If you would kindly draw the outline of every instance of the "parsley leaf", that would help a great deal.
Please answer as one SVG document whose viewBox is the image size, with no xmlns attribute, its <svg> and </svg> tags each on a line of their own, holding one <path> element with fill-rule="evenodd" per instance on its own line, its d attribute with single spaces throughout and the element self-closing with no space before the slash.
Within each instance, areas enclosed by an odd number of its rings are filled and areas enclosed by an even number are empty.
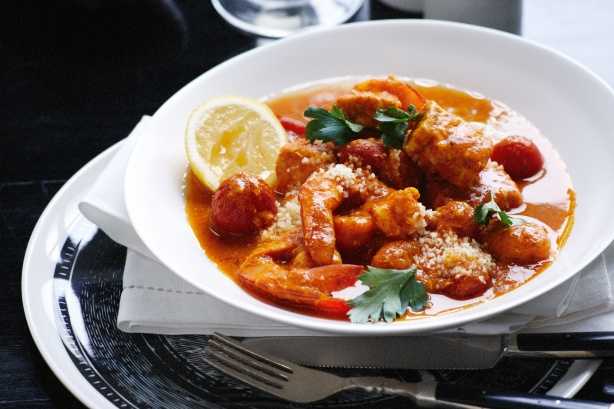
<svg viewBox="0 0 614 409">
<path fill-rule="evenodd" d="M 406 133 L 409 127 L 409 122 L 414 121 L 419 119 L 421 115 L 416 109 L 415 105 L 410 105 L 406 111 L 391 107 L 389 108 L 378 109 L 374 115 L 374 119 L 379 122 L 378 129 L 382 134 L 382 139 L 385 145 L 394 148 L 398 149 L 402 147 Z"/>
<path fill-rule="evenodd" d="M 428 297 L 424 285 L 416 280 L 414 275 L 412 279 L 409 279 L 405 285 L 401 290 L 402 310 L 404 311 L 410 306 L 412 310 L 417 311 L 424 309 L 428 300 Z"/>
<path fill-rule="evenodd" d="M 333 142 L 337 145 L 343 145 L 349 142 L 355 134 L 359 133 L 363 129 L 362 125 L 354 123 L 348 120 L 342 110 L 338 106 L 333 106 L 330 112 L 322 108 L 309 107 L 305 110 L 304 115 L 313 119 L 306 125 L 306 135 L 308 140 L 312 142 L 315 140 L 321 140 L 325 142 Z"/>
<path fill-rule="evenodd" d="M 348 314 L 352 322 L 364 323 L 370 320 L 374 322 L 382 319 L 388 322 L 394 321 L 397 315 L 401 315 L 410 307 L 414 310 L 423 309 L 428 299 L 424 285 L 416 280 L 416 266 L 401 270 L 377 268 L 372 266 L 367 266 L 367 271 L 359 277 L 362 283 L 369 287 L 368 291 L 349 301 L 352 308 Z"/>
<path fill-rule="evenodd" d="M 499 220 L 504 226 L 509 227 L 515 223 L 515 219 L 511 217 L 505 212 L 501 210 L 497 204 L 494 199 L 494 196 L 491 192 L 491 197 L 490 201 L 482 204 L 476 207 L 474 211 L 474 218 L 475 222 L 479 225 L 487 225 L 491 217 L 496 214 Z"/>
<path fill-rule="evenodd" d="M 378 128 L 382 135 L 382 140 L 385 146 L 398 149 L 402 148 L 405 137 L 408 127 L 407 123 L 384 122 L 379 124 Z"/>
</svg>

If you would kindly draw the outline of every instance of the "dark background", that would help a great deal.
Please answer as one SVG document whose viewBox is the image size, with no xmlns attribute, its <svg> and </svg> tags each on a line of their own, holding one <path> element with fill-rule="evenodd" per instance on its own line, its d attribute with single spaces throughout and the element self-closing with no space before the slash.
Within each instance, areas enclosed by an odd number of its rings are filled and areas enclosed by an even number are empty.
<svg viewBox="0 0 614 409">
<path fill-rule="evenodd" d="M 142 115 L 151 114 L 173 93 L 190 80 L 219 63 L 256 45 L 255 40 L 231 29 L 213 10 L 208 0 L 179 1 L 129 0 L 72 0 L 40 2 L 27 1 L 4 1 L 0 7 L 0 272 L 3 278 L 0 287 L 0 408 L 83 408 L 47 367 L 33 344 L 24 318 L 20 294 L 21 265 L 29 236 L 40 214 L 53 195 L 72 174 L 101 151 L 126 136 Z M 609 0 L 525 0 L 523 19 L 523 35 L 556 48 L 574 57 L 614 84 L 614 3 Z M 609 394 L 611 379 L 614 383 L 614 362 L 606 362 L 580 394 L 586 398 L 614 400 Z M 378 18 L 421 17 L 394 11 L 374 1 L 368 2 L 356 19 Z"/>
</svg>

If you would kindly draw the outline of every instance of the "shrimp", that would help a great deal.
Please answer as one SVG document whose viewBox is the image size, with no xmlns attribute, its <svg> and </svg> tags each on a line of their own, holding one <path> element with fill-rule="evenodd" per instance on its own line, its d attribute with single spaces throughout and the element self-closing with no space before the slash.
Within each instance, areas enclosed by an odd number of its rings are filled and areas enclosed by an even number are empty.
<svg viewBox="0 0 614 409">
<path fill-rule="evenodd" d="M 349 119 L 370 128 L 376 128 L 378 124 L 373 117 L 376 111 L 383 108 L 392 108 L 407 109 L 409 105 L 413 105 L 422 110 L 426 100 L 421 94 L 405 82 L 399 80 L 392 75 L 384 79 L 372 79 L 356 84 L 353 89 L 351 94 L 339 96 L 336 101 L 336 105 L 340 107 Z"/>
<path fill-rule="evenodd" d="M 367 201 L 386 196 L 393 191 L 379 181 L 373 174 L 358 170 L 354 170 L 345 165 L 337 164 L 313 173 L 299 189 L 299 199 L 305 247 L 314 261 L 318 265 L 324 265 L 333 263 L 336 250 L 335 226 L 333 213 L 344 201 L 353 206 L 359 206 Z"/>
<path fill-rule="evenodd" d="M 340 319 L 345 318 L 350 308 L 346 301 L 333 297 L 330 293 L 352 286 L 363 270 L 363 265 L 335 264 L 317 267 L 309 267 L 309 258 L 305 255 L 300 240 L 300 235 L 294 234 L 288 234 L 275 240 L 261 243 L 247 258 L 240 267 L 238 273 L 238 281 L 241 286 L 252 293 L 275 304 L 297 310 L 310 312 L 317 315 Z"/>
<path fill-rule="evenodd" d="M 318 171 L 312 174 L 305 182 L 299 190 L 299 200 L 301 207 L 301 214 L 305 246 L 315 263 L 319 265 L 332 264 L 335 250 L 335 241 L 333 211 L 342 204 L 344 189 L 336 178 L 329 172 Z M 335 169 L 338 165 L 328 169 Z"/>
<path fill-rule="evenodd" d="M 415 89 L 406 82 L 400 80 L 394 76 L 391 75 L 384 79 L 370 79 L 357 84 L 353 87 L 357 91 L 364 91 L 386 93 L 396 96 L 399 100 L 403 109 L 405 109 L 410 105 L 414 105 L 418 110 L 422 109 L 426 101 L 426 99 Z"/>
<path fill-rule="evenodd" d="M 340 248 L 346 250 L 359 247 L 367 243 L 376 229 L 388 237 L 403 238 L 424 230 L 425 224 L 423 206 L 418 202 L 419 194 L 415 187 L 396 191 L 387 187 L 372 174 L 357 170 L 353 170 L 344 165 L 335 165 L 324 171 L 320 171 L 311 175 L 301 188 L 299 195 L 305 247 L 316 264 L 321 265 L 331 264 L 334 260 L 336 241 L 336 229 L 340 234 Z M 345 201 L 362 206 L 358 211 L 345 217 L 333 215 L 334 211 Z"/>
</svg>

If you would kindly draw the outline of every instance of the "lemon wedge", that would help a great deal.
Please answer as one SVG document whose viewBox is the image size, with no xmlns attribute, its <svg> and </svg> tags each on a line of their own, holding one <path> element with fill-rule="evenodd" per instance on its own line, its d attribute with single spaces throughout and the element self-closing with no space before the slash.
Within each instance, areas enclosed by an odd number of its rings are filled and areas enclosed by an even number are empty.
<svg viewBox="0 0 614 409">
<path fill-rule="evenodd" d="M 217 189 L 223 180 L 241 171 L 260 178 L 272 186 L 276 181 L 275 164 L 280 149 L 287 141 L 286 132 L 275 115 L 268 106 L 259 101 L 241 97 L 220 97 L 209 100 L 194 110 L 189 117 L 185 135 L 185 147 L 191 169 L 201 182 L 213 190 Z"/>
</svg>

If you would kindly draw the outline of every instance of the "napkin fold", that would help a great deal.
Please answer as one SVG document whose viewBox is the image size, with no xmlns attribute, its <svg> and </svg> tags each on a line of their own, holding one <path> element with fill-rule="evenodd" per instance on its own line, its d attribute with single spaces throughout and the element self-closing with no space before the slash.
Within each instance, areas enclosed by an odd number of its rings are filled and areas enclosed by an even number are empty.
<svg viewBox="0 0 614 409">
<path fill-rule="evenodd" d="M 83 215 L 99 227 L 112 239 L 128 248 L 123 277 L 123 285 L 117 321 L 119 329 L 125 332 L 167 334 L 209 334 L 216 331 L 232 336 L 280 336 L 321 335 L 325 334 L 280 323 L 234 308 L 200 291 L 160 264 L 140 239 L 131 225 L 124 201 L 123 181 L 127 163 L 137 138 L 147 136 L 147 127 L 151 120 L 147 115 L 136 126 L 88 192 L 79 203 L 79 208 Z M 614 325 L 614 314 L 603 314 L 614 309 L 614 246 L 610 245 L 603 253 L 581 272 L 566 282 L 535 300 L 482 322 L 468 324 L 455 330 L 473 334 L 498 334 L 520 331 L 535 331 L 547 328 L 552 331 L 597 330 L 606 330 Z"/>
</svg>

